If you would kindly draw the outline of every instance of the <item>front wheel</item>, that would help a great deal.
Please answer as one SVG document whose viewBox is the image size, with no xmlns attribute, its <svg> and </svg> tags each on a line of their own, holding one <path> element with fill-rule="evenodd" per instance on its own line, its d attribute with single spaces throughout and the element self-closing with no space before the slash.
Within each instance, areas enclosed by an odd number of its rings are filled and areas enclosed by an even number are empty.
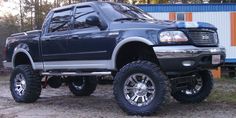
<svg viewBox="0 0 236 118">
<path fill-rule="evenodd" d="M 174 97 L 173 98 L 182 103 L 197 103 L 201 102 L 207 98 L 211 92 L 211 91 L 213 87 L 213 78 L 210 71 L 204 70 L 206 71 L 201 71 L 194 75 L 196 77 L 193 80 L 193 84 L 189 85 L 187 89 L 176 91 L 175 91 L 170 94 Z"/>
<path fill-rule="evenodd" d="M 118 104 L 123 110 L 129 114 L 134 115 L 150 115 L 156 112 L 161 106 L 164 102 L 166 96 L 167 90 L 167 78 L 160 70 L 157 66 L 156 64 L 146 61 L 135 61 L 124 66 L 116 75 L 114 81 L 114 89 L 113 87 L 114 92 L 115 100 L 116 98 Z"/>
</svg>

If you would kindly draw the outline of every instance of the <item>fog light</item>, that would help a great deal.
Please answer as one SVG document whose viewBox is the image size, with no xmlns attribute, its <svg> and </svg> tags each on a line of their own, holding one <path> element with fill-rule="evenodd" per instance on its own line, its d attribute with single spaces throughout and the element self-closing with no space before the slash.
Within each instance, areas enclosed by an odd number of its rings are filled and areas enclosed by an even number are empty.
<svg viewBox="0 0 236 118">
<path fill-rule="evenodd" d="M 192 66 L 196 63 L 193 61 L 184 61 L 183 60 L 182 65 L 187 67 Z"/>
</svg>

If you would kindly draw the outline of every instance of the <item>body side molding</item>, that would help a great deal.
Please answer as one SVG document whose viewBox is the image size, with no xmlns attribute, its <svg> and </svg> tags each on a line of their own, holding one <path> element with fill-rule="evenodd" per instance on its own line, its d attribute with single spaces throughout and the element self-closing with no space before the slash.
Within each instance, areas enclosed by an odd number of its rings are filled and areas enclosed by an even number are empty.
<svg viewBox="0 0 236 118">
<path fill-rule="evenodd" d="M 111 61 L 109 60 L 94 60 L 84 61 L 80 60 L 82 61 L 48 61 L 44 62 L 44 71 L 52 70 L 57 69 L 108 69 L 108 70 L 112 69 L 111 66 Z"/>
</svg>

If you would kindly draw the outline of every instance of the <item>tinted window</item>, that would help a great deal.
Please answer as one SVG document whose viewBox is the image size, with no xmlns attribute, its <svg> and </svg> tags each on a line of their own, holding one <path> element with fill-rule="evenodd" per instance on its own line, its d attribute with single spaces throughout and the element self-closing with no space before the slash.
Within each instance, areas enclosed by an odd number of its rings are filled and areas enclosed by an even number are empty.
<svg viewBox="0 0 236 118">
<path fill-rule="evenodd" d="M 49 32 L 54 32 L 65 31 L 69 29 L 69 25 L 72 15 L 71 16 L 72 10 L 70 9 L 66 10 L 57 12 L 54 13 L 52 18 L 50 24 L 48 31 Z"/>
<path fill-rule="evenodd" d="M 86 6 L 88 7 L 82 7 L 76 8 L 75 17 L 74 24 L 74 28 L 76 29 L 80 29 L 92 27 L 92 26 L 89 25 L 85 22 L 87 17 L 90 16 L 98 16 L 97 14 L 92 7 Z"/>
</svg>

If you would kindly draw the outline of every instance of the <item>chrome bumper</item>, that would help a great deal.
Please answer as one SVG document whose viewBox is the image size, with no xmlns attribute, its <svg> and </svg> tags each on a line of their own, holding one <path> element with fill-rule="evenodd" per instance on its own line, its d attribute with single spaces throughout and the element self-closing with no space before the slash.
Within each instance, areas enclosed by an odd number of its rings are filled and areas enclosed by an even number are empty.
<svg viewBox="0 0 236 118">
<path fill-rule="evenodd" d="M 153 47 L 155 53 L 157 57 L 157 58 L 161 59 L 168 58 L 182 58 L 191 57 L 195 57 L 206 54 L 212 55 L 215 54 L 225 54 L 225 48 L 223 47 L 203 47 L 187 46 L 162 46 L 158 47 Z"/>
<path fill-rule="evenodd" d="M 2 62 L 4 67 L 7 68 L 12 68 L 13 66 L 11 62 L 4 61 Z"/>
</svg>

